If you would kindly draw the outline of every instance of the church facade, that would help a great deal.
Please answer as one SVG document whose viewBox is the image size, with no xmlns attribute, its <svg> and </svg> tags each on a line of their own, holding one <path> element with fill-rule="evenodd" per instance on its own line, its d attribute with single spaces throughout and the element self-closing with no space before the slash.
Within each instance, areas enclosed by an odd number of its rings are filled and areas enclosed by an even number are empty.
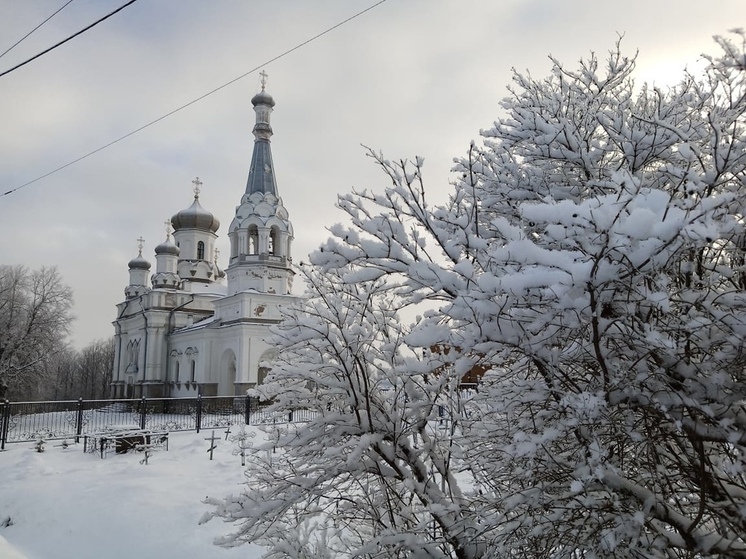
<svg viewBox="0 0 746 559">
<path fill-rule="evenodd" d="M 116 398 L 209 396 L 242 395 L 248 389 L 262 382 L 276 355 L 275 349 L 266 341 L 271 325 L 280 322 L 280 308 L 295 301 L 291 293 L 293 276 L 291 252 L 293 228 L 278 192 L 270 145 L 272 130 L 269 119 L 275 103 L 262 80 L 262 90 L 251 99 L 256 115 L 254 148 L 246 187 L 228 230 L 230 245 L 229 265 L 223 271 L 219 266 L 215 243 L 221 222 L 200 204 L 200 180 L 193 181 L 195 193 L 192 205 L 176 214 L 166 224 L 166 239 L 155 248 L 156 271 L 151 274 L 151 264 L 142 256 L 143 240 L 138 238 L 139 255 L 129 262 L 129 282 L 125 289 L 125 300 L 117 305 L 112 395 Z"/>
</svg>

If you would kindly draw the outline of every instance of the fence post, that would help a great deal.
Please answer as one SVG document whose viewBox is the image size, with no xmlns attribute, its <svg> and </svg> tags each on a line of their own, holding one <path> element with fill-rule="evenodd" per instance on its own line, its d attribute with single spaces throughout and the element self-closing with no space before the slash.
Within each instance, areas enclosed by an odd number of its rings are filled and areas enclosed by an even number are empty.
<svg viewBox="0 0 746 559">
<path fill-rule="evenodd" d="M 9 426 L 10 406 L 9 400 L 5 399 L 2 406 L 2 412 L 0 415 L 0 451 L 5 449 L 5 444 L 7 439 Z"/>
<path fill-rule="evenodd" d="M 196 413 L 196 430 L 198 434 L 201 428 L 202 408 L 202 399 L 201 394 L 198 394 L 197 399 L 196 408 L 197 406 Z"/>
<path fill-rule="evenodd" d="M 75 444 L 79 443 L 79 440 L 82 433 L 83 411 L 83 400 L 81 396 L 77 403 L 76 425 L 76 429 Z"/>
<path fill-rule="evenodd" d="M 146 398 L 144 395 L 141 399 L 140 422 L 140 429 L 145 429 L 146 421 L 147 407 L 147 403 Z"/>
<path fill-rule="evenodd" d="M 250 425 L 251 403 L 251 397 L 247 394 L 245 397 L 245 423 L 246 425 Z"/>
</svg>

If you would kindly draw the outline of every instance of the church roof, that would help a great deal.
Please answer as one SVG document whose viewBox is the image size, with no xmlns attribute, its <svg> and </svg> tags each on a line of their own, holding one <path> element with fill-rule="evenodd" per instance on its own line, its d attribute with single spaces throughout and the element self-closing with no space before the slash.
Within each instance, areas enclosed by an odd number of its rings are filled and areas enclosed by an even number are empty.
<svg viewBox="0 0 746 559">
<path fill-rule="evenodd" d="M 136 269 L 149 270 L 152 265 L 140 254 L 133 259 L 129 261 L 128 266 L 130 270 Z"/>
<path fill-rule="evenodd" d="M 195 191 L 194 200 L 190 207 L 179 212 L 171 218 L 171 223 L 175 231 L 186 229 L 197 229 L 214 233 L 218 230 L 220 223 L 218 219 L 210 212 L 201 206 L 199 202 L 199 194 L 202 183 L 197 176 L 192 182 L 195 186 L 194 191 Z"/>
<path fill-rule="evenodd" d="M 270 95 L 263 89 L 253 97 L 251 101 L 254 106 L 261 104 L 265 104 L 271 106 L 269 107 L 274 107 L 275 103 L 271 95 Z"/>
<path fill-rule="evenodd" d="M 255 139 L 250 169 L 246 187 L 246 194 L 250 195 L 256 192 L 277 196 L 277 187 L 270 144 L 270 140 L 273 133 L 270 123 L 270 115 L 275 104 L 273 98 L 264 89 L 266 81 L 262 79 L 262 91 L 255 95 L 251 100 L 256 114 L 256 121 L 253 131 Z M 266 74 L 262 75 L 266 78 Z"/>
<path fill-rule="evenodd" d="M 167 254 L 177 256 L 179 255 L 180 251 L 179 247 L 177 246 L 168 238 L 163 242 L 155 247 L 155 255 Z"/>
<path fill-rule="evenodd" d="M 136 257 L 129 261 L 128 266 L 129 270 L 150 270 L 151 265 L 142 255 L 142 251 L 143 247 L 144 239 L 141 237 L 137 239 L 138 245 L 138 254 Z"/>
<path fill-rule="evenodd" d="M 246 188 L 246 193 L 250 195 L 256 192 L 265 194 L 270 193 L 277 196 L 277 187 L 269 141 L 267 140 L 256 140 L 254 146 L 251 165 Z"/>
<path fill-rule="evenodd" d="M 194 201 L 190 207 L 179 212 L 170 219 L 175 231 L 183 229 L 195 229 L 208 230 L 214 233 L 218 230 L 220 223 L 218 219 L 210 212 L 203 208 L 199 202 L 198 196 L 195 196 Z"/>
</svg>

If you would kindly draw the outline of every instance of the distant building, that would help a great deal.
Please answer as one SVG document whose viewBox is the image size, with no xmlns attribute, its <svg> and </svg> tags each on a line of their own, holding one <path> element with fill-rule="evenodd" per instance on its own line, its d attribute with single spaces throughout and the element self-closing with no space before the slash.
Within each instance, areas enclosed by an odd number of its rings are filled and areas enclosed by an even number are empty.
<svg viewBox="0 0 746 559">
<path fill-rule="evenodd" d="M 114 322 L 116 350 L 112 386 L 113 397 L 173 397 L 203 395 L 239 395 L 262 381 L 276 355 L 274 349 L 265 341 L 271 325 L 280 322 L 280 307 L 294 302 L 291 290 L 294 273 L 291 267 L 292 226 L 277 189 L 270 145 L 271 134 L 270 115 L 275 104 L 271 96 L 265 92 L 263 79 L 262 91 L 251 99 L 256 115 L 254 149 L 246 188 L 228 231 L 230 246 L 229 264 L 225 272 L 219 268 L 215 243 L 220 222 L 199 203 L 200 181 L 195 178 L 194 200 L 191 206 L 175 214 L 167 225 L 166 239 L 155 248 L 156 271 L 150 276 L 151 265 L 142 255 L 142 239 L 138 239 L 140 252 L 129 264 L 129 283 L 125 289 L 126 299 L 117 305 L 117 316 Z"/>
</svg>

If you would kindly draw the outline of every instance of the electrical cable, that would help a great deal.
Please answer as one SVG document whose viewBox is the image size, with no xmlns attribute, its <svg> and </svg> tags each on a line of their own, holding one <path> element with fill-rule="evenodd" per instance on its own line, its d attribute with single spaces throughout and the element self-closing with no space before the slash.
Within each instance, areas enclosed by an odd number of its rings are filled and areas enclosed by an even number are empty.
<svg viewBox="0 0 746 559">
<path fill-rule="evenodd" d="M 6 196 L 52 175 L 101 151 L 149 127 L 219 91 L 243 78 L 297 50 L 336 29 L 382 4 L 388 0 L 379 0 L 378 2 L 338 23 L 259 65 L 245 73 L 217 87 L 193 100 L 118 138 L 38 177 L 19 186 L 0 194 L 0 197 Z"/>
<path fill-rule="evenodd" d="M 107 19 L 137 1 L 138 0 L 130 0 L 130 1 L 93 23 L 65 39 L 50 47 L 34 56 L 19 64 L 1 73 L 0 74 L 0 78 L 40 57 L 49 52 L 62 45 Z"/>
<path fill-rule="evenodd" d="M 69 0 L 53 13 L 35 27 L 20 39 L 1 54 L 0 55 L 0 59 L 9 52 L 19 44 L 42 26 L 73 1 L 74 0 Z"/>
</svg>

